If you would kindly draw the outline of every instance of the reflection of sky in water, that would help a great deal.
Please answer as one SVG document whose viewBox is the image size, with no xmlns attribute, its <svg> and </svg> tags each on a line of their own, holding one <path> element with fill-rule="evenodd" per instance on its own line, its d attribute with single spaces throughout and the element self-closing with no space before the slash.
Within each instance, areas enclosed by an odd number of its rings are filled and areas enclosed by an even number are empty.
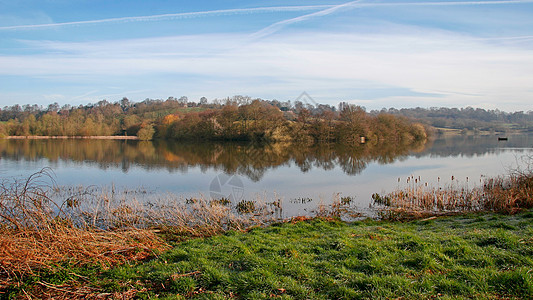
<svg viewBox="0 0 533 300">
<path fill-rule="evenodd" d="M 297 170 L 287 169 L 274 173 L 268 174 L 258 186 L 253 186 L 251 182 L 244 185 L 251 191 L 271 190 L 276 191 L 286 199 L 290 198 L 305 197 L 329 199 L 337 192 L 341 192 L 343 196 L 356 196 L 356 204 L 361 207 L 367 207 L 373 193 L 390 192 L 398 187 L 406 187 L 406 178 L 412 175 L 421 177 L 421 182 L 433 186 L 444 186 L 452 183 L 451 176 L 455 177 L 454 184 L 464 184 L 469 177 L 469 188 L 478 183 L 482 175 L 495 176 L 506 174 L 511 166 L 516 166 L 516 158 L 525 153 L 512 151 L 498 151 L 498 153 L 488 154 L 471 157 L 433 157 L 427 156 L 420 158 L 410 157 L 406 160 L 387 165 L 372 163 L 358 176 L 346 176 L 338 167 L 330 171 L 326 171 L 318 169 L 306 174 L 300 174 Z M 529 153 L 533 153 L 530 149 Z"/>
<path fill-rule="evenodd" d="M 310 207 L 315 207 L 321 201 L 328 204 L 337 192 L 344 196 L 355 196 L 355 205 L 367 208 L 373 193 L 389 192 L 398 187 L 406 187 L 406 178 L 412 175 L 421 177 L 422 182 L 434 186 L 445 186 L 450 184 L 452 175 L 456 178 L 455 183 L 464 184 L 468 176 L 470 188 L 479 183 L 482 175 L 490 177 L 508 173 L 509 169 L 517 167 L 517 160 L 524 155 L 533 153 L 533 148 L 525 147 L 492 148 L 482 152 L 465 155 L 459 152 L 452 155 L 436 154 L 430 150 L 402 159 L 390 164 L 382 164 L 375 162 L 368 163 L 366 168 L 359 175 L 349 176 L 338 165 L 329 171 L 315 166 L 309 171 L 304 173 L 293 162 L 266 171 L 261 180 L 255 182 L 244 176 L 239 176 L 243 182 L 245 199 L 259 198 L 268 201 L 282 199 L 285 213 L 292 215 L 305 214 Z M 30 160 L 22 159 L 18 161 L 0 157 L 0 175 L 4 178 L 13 176 L 26 177 L 45 167 L 51 167 L 55 173 L 57 184 L 65 186 L 109 186 L 113 185 L 119 189 L 144 189 L 150 193 L 173 193 L 188 197 L 202 195 L 209 196 L 209 184 L 221 171 L 198 166 L 188 168 L 184 171 L 155 168 L 148 169 L 138 165 L 131 165 L 127 171 L 119 167 L 103 168 L 90 162 L 75 162 L 68 160 L 50 161 L 42 158 Z M 308 206 L 292 203 L 291 199 L 308 197 L 314 200 Z"/>
</svg>

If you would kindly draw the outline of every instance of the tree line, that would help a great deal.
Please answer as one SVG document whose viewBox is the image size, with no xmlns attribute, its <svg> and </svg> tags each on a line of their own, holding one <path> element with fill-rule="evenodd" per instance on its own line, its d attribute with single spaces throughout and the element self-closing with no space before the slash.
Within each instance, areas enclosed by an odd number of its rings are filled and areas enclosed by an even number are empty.
<svg viewBox="0 0 533 300">
<path fill-rule="evenodd" d="M 56 136 L 135 135 L 144 140 L 156 139 L 175 140 L 291 141 L 306 142 L 306 143 L 323 142 L 360 143 L 362 136 L 370 143 L 379 143 L 385 141 L 408 142 L 427 139 L 427 131 L 425 127 L 406 118 L 388 113 L 369 114 L 360 106 L 345 104 L 339 105 L 339 110 L 335 106 L 306 104 L 299 101 L 292 102 L 281 102 L 274 100 L 253 99 L 246 96 L 236 96 L 207 103 L 204 97 L 197 103 L 188 101 L 187 97 L 175 98 L 171 97 L 166 100 L 156 100 L 148 99 L 137 103 L 131 102 L 126 98 L 113 103 L 104 100 L 97 103 L 73 107 L 67 105 L 62 107 L 54 103 L 45 108 L 35 105 L 5 107 L 0 110 L 0 136 Z"/>
<path fill-rule="evenodd" d="M 402 116 L 407 117 L 437 128 L 443 128 L 492 131 L 505 131 L 509 129 L 533 130 L 533 111 L 504 112 L 497 109 L 493 110 L 487 110 L 480 108 L 474 108 L 470 107 L 462 108 L 446 108 L 442 107 L 424 108 L 416 107 L 418 108 L 411 108 L 397 109 L 391 108 L 378 111 L 371 111 L 372 114 L 388 113 L 397 116 Z"/>
</svg>

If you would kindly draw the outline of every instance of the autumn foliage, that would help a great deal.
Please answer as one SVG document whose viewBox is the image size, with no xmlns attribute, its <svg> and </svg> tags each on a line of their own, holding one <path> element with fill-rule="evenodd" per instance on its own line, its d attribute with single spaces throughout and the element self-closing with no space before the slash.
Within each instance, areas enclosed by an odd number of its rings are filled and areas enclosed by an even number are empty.
<svg viewBox="0 0 533 300">
<path fill-rule="evenodd" d="M 388 141 L 408 143 L 427 139 L 426 127 L 414 123 L 405 118 L 384 113 L 376 114 L 368 114 L 363 107 L 344 103 L 337 108 L 327 105 L 304 105 L 300 101 L 294 104 L 243 97 L 234 97 L 212 104 L 184 103 L 174 99 L 162 100 L 148 100 L 138 103 L 131 103 L 124 100 L 116 103 L 101 101 L 96 104 L 77 107 L 60 107 L 51 105 L 46 109 L 30 106 L 21 107 L 17 105 L 0 110 L 0 136 L 113 136 L 117 135 L 136 136 L 143 140 L 159 139 L 174 140 L 199 140 L 280 141 L 287 141 L 311 143 L 322 142 L 336 142 L 351 144 L 360 142 L 362 137 L 373 144 Z"/>
</svg>

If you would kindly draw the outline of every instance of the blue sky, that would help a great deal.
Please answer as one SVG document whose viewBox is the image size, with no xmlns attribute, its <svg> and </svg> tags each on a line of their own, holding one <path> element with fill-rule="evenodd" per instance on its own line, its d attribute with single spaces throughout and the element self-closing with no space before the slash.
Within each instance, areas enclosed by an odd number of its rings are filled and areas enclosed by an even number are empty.
<svg viewBox="0 0 533 300">
<path fill-rule="evenodd" d="M 533 111 L 533 0 L 441 1 L 364 0 L 360 1 L 206 1 L 32 0 L 0 0 L 0 107 L 16 104 L 47 104 L 55 102 L 74 105 L 92 103 L 105 99 L 113 102 L 127 96 L 131 101 L 186 96 L 193 102 L 204 96 L 210 99 L 241 95 L 284 101 L 296 99 L 304 90 L 319 103 L 335 104 L 344 101 L 375 109 L 386 107 L 476 107 L 509 111 Z"/>
</svg>

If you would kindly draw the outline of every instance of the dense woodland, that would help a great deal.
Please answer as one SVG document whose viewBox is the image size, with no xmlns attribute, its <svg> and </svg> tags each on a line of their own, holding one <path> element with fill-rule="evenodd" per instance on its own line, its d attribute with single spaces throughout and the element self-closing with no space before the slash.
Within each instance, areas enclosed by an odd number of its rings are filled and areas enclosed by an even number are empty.
<svg viewBox="0 0 533 300">
<path fill-rule="evenodd" d="M 37 105 L 19 105 L 7 106 L 0 110 L 0 136 L 111 136 L 120 135 L 137 136 L 141 139 L 192 140 L 212 140 L 337 142 L 350 143 L 358 141 L 360 136 L 365 136 L 367 140 L 375 143 L 384 140 L 407 141 L 426 139 L 428 127 L 446 128 L 468 130 L 506 131 L 510 129 L 533 130 L 533 111 L 508 113 L 497 110 L 489 110 L 468 108 L 438 108 L 384 109 L 367 113 L 363 107 L 348 104 L 341 102 L 338 107 L 327 105 L 313 105 L 297 101 L 293 103 L 273 100 L 252 99 L 246 96 L 235 96 L 221 100 L 216 99 L 210 103 L 204 97 L 198 102 L 190 102 L 186 97 L 176 98 L 170 97 L 166 100 L 147 99 L 137 103 L 131 102 L 126 98 L 113 103 L 103 100 L 95 104 L 82 105 L 75 107 L 67 105 L 61 107 L 56 103 L 44 107 Z"/>
<path fill-rule="evenodd" d="M 236 96 L 207 103 L 207 99 L 202 98 L 199 103 L 188 102 L 186 96 L 179 99 L 155 100 L 148 99 L 138 103 L 132 103 L 126 98 L 114 103 L 103 100 L 95 104 L 75 107 L 52 104 L 45 108 L 35 105 L 31 105 L 4 107 L 0 112 L 0 135 L 7 136 L 56 136 L 135 135 L 144 140 L 155 139 L 178 140 L 227 140 L 250 141 L 278 141 L 358 143 L 363 135 L 371 143 L 377 143 L 388 140 L 405 143 L 427 139 L 426 127 L 405 118 L 387 113 L 369 114 L 360 106 L 342 104 L 337 108 L 327 105 L 310 105 L 298 101 L 294 103 L 253 99 L 249 97 Z"/>
<path fill-rule="evenodd" d="M 7 106 L 0 110 L 0 136 L 106 136 L 123 135 L 138 136 L 142 139 L 193 140 L 283 140 L 336 141 L 353 142 L 360 136 L 364 136 L 371 140 L 381 140 L 424 139 L 426 134 L 416 122 L 424 124 L 426 128 L 431 127 L 478 131 L 506 131 L 512 129 L 533 131 L 533 111 L 509 113 L 497 110 L 488 110 L 477 108 L 434 108 L 384 109 L 367 113 L 364 108 L 342 102 L 337 107 L 328 105 L 313 105 L 297 101 L 293 103 L 258 99 L 242 96 L 235 96 L 221 100 L 217 99 L 210 103 L 204 97 L 198 102 L 190 102 L 186 97 L 176 98 L 170 97 L 166 100 L 155 100 L 149 99 L 136 103 L 131 102 L 126 98 L 113 103 L 103 100 L 97 103 L 74 107 L 67 105 L 61 107 L 56 103 L 44 107 L 37 105 L 19 105 Z"/>
</svg>

